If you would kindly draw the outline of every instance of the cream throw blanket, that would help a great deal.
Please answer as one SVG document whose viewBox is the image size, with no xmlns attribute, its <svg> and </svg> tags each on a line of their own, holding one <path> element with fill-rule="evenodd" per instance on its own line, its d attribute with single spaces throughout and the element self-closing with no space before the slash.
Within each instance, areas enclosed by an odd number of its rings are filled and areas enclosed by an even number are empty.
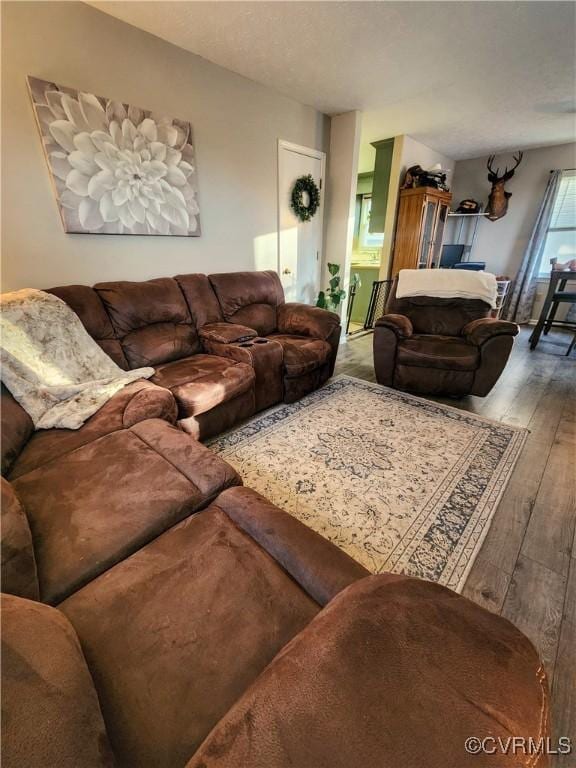
<svg viewBox="0 0 576 768">
<path fill-rule="evenodd" d="M 89 335 L 78 317 L 66 303 L 52 294 L 33 289 L 26 289 L 1 295 L 1 379 L 15 398 L 31 417 L 37 429 L 60 428 L 77 429 L 118 391 L 132 381 L 152 376 L 155 370 L 149 367 L 126 371 L 117 366 Z"/>
<path fill-rule="evenodd" d="M 462 270 L 440 269 L 404 269 L 399 272 L 396 294 L 397 298 L 424 296 L 444 298 L 480 299 L 489 304 L 492 308 L 496 308 L 497 284 L 495 277 L 492 273 Z"/>
</svg>

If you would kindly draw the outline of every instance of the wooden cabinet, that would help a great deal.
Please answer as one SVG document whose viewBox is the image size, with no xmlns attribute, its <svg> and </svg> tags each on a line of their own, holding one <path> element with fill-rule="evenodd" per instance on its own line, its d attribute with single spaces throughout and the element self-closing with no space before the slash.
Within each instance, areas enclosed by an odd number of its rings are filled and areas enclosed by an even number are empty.
<svg viewBox="0 0 576 768">
<path fill-rule="evenodd" d="M 401 269 L 434 268 L 439 266 L 442 247 L 442 239 L 452 196 L 451 193 L 428 187 L 401 190 L 395 237 L 392 267 L 392 277 L 396 276 Z"/>
</svg>

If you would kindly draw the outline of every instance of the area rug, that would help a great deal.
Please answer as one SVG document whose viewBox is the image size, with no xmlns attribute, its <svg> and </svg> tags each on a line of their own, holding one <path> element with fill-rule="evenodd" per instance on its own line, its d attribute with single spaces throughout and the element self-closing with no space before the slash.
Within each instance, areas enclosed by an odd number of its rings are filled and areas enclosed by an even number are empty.
<svg viewBox="0 0 576 768">
<path fill-rule="evenodd" d="M 388 572 L 405 573 L 438 582 L 460 591 L 481 545 L 523 445 L 527 431 L 347 376 L 339 376 L 316 392 L 293 404 L 280 406 L 211 441 L 210 447 L 236 468 L 246 484 L 346 551 L 373 573 Z"/>
</svg>

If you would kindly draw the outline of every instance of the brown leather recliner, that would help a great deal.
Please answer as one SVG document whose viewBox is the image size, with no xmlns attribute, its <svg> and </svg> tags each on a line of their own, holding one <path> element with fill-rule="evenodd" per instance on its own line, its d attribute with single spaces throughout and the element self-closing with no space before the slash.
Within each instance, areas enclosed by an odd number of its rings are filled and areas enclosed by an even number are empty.
<svg viewBox="0 0 576 768">
<path fill-rule="evenodd" d="M 378 383 L 397 389 L 421 394 L 444 395 L 459 397 L 467 395 L 486 396 L 496 383 L 506 364 L 519 329 L 516 323 L 490 318 L 490 306 L 482 300 L 471 299 L 424 297 L 397 298 L 395 280 L 386 307 L 386 314 L 377 320 L 373 340 L 375 373 Z"/>
</svg>

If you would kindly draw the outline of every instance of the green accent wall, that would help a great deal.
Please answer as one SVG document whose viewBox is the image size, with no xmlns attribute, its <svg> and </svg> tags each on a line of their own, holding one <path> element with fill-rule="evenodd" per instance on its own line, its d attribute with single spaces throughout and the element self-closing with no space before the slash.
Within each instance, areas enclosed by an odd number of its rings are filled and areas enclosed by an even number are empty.
<svg viewBox="0 0 576 768">
<path fill-rule="evenodd" d="M 357 189 L 356 191 L 357 195 L 372 194 L 373 186 L 374 172 L 366 172 L 358 174 L 357 183 Z"/>
<path fill-rule="evenodd" d="M 351 321 L 357 323 L 364 324 L 367 315 L 368 307 L 372 292 L 373 282 L 379 280 L 379 267 L 357 267 L 351 267 L 350 275 L 358 274 L 361 282 L 357 289 L 351 315 Z"/>
<path fill-rule="evenodd" d="M 370 233 L 379 233 L 385 231 L 385 223 L 388 199 L 388 194 L 394 145 L 394 138 L 388 139 L 372 143 L 376 150 L 373 186 L 372 191 L 372 203 L 369 227 Z"/>
</svg>

